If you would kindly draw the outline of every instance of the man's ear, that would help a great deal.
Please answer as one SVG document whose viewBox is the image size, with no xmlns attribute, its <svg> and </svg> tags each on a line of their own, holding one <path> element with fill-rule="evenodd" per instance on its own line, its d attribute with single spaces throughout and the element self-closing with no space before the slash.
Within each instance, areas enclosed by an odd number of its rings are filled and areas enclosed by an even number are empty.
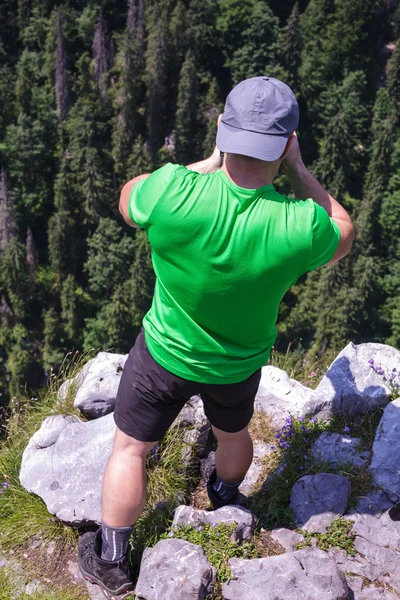
<svg viewBox="0 0 400 600">
<path fill-rule="evenodd" d="M 219 127 L 223 116 L 222 112 L 218 117 L 217 123 L 217 127 Z"/>
</svg>

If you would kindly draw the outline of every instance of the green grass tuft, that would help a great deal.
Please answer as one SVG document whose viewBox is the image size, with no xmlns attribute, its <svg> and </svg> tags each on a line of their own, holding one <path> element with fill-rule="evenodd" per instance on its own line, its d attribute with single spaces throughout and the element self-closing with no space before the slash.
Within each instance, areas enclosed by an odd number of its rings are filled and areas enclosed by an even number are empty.
<svg viewBox="0 0 400 600">
<path fill-rule="evenodd" d="M 198 527 L 188 526 L 177 527 L 172 530 L 175 538 L 187 541 L 197 545 L 201 546 L 208 560 L 216 568 L 216 587 L 212 596 L 213 600 L 220 598 L 221 590 L 221 584 L 230 580 L 231 576 L 229 561 L 232 558 L 244 558 L 249 559 L 257 557 L 257 550 L 254 540 L 240 544 L 231 541 L 231 537 L 237 526 L 235 523 L 225 524 L 221 523 L 214 526 L 209 524 L 204 524 Z M 170 539 L 167 532 L 163 534 L 162 539 Z"/>
<path fill-rule="evenodd" d="M 354 547 L 355 535 L 351 531 L 354 524 L 350 521 L 342 518 L 338 518 L 328 527 L 325 533 L 310 533 L 302 529 L 296 530 L 304 537 L 305 541 L 296 545 L 298 550 L 308 547 L 311 547 L 311 539 L 315 538 L 319 548 L 325 551 L 335 547 L 346 551 L 348 555 L 353 556 L 357 555 Z"/>
</svg>

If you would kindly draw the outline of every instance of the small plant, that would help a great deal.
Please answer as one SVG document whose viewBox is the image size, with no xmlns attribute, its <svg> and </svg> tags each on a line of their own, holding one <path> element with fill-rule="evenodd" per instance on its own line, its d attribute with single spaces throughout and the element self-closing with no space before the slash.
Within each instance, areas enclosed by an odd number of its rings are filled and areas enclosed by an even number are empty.
<svg viewBox="0 0 400 600">
<path fill-rule="evenodd" d="M 334 547 L 342 549 L 346 551 L 348 555 L 355 556 L 356 552 L 354 546 L 355 534 L 351 531 L 354 524 L 350 521 L 342 518 L 338 518 L 328 527 L 326 533 L 314 533 L 312 534 L 302 529 L 297 530 L 304 538 L 305 542 L 300 542 L 297 546 L 298 551 L 306 547 L 311 547 L 311 542 L 312 538 L 315 538 L 318 547 L 321 549 L 326 551 Z"/>
<path fill-rule="evenodd" d="M 203 524 L 196 527 L 188 526 L 176 527 L 163 535 L 161 539 L 167 539 L 172 536 L 192 543 L 201 546 L 209 562 L 216 568 L 217 574 L 217 588 L 213 597 L 218 594 L 222 583 L 229 581 L 231 574 L 228 562 L 232 558 L 244 558 L 249 559 L 257 557 L 257 551 L 254 541 L 246 542 L 241 544 L 232 542 L 231 537 L 237 526 L 235 523 L 221 524 Z"/>
<path fill-rule="evenodd" d="M 400 393 L 400 364 L 399 369 L 395 368 L 389 369 L 376 362 L 372 357 L 368 362 L 370 366 L 383 380 L 391 392 L 390 400 L 394 400 L 399 397 Z"/>
</svg>

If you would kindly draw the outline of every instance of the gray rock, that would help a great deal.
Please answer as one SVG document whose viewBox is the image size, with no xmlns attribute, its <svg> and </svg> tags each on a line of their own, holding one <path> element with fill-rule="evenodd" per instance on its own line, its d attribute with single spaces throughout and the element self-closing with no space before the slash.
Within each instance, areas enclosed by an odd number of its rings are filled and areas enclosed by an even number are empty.
<svg viewBox="0 0 400 600">
<path fill-rule="evenodd" d="M 368 496 L 363 496 L 359 498 L 356 508 L 351 510 L 349 514 L 351 515 L 356 513 L 363 514 L 369 514 L 378 517 L 385 511 L 392 507 L 392 503 L 387 497 L 382 490 L 377 490 L 369 493 Z"/>
<path fill-rule="evenodd" d="M 388 590 L 381 587 L 377 587 L 374 585 L 370 585 L 363 588 L 360 592 L 356 592 L 354 595 L 354 600 L 398 600 L 398 596 L 396 596 Z"/>
<path fill-rule="evenodd" d="M 326 473 L 320 473 L 315 475 L 305 476 L 299 479 L 294 485 L 291 492 L 290 505 L 295 515 L 296 525 L 311 532 L 325 532 L 327 527 L 340 515 L 343 515 L 346 509 L 350 490 L 350 484 L 347 478 L 341 475 Z"/>
<path fill-rule="evenodd" d="M 377 515 L 369 514 L 364 514 L 353 511 L 347 518 L 353 521 L 352 532 L 372 543 L 382 547 L 387 547 L 400 552 L 400 521 L 392 521 L 389 515 L 389 510 Z"/>
<path fill-rule="evenodd" d="M 232 541 L 239 541 L 251 539 L 256 524 L 256 520 L 250 511 L 238 506 L 226 506 L 211 512 L 194 508 L 190 506 L 181 505 L 175 509 L 172 527 L 188 525 L 195 527 L 201 526 L 203 524 L 236 523 L 237 527 L 232 536 Z"/>
<path fill-rule="evenodd" d="M 186 449 L 185 453 L 186 461 L 190 453 L 192 457 L 194 452 L 200 457 L 204 456 L 206 447 L 211 429 L 211 425 L 204 413 L 203 402 L 199 396 L 194 396 L 189 400 L 171 426 L 176 427 L 185 428 L 185 441 L 193 446 L 190 450 Z"/>
<path fill-rule="evenodd" d="M 244 480 L 240 486 L 239 489 L 242 494 L 249 494 L 253 491 L 265 468 L 263 461 L 265 457 L 274 452 L 273 445 L 271 444 L 259 442 L 254 442 L 254 454 L 253 461 L 246 475 Z"/>
<path fill-rule="evenodd" d="M 58 402 L 62 403 L 66 401 L 70 387 L 75 382 L 75 378 L 71 379 L 67 379 L 60 387 L 57 393 L 57 398 Z"/>
<path fill-rule="evenodd" d="M 377 587 L 373 584 L 369 585 L 364 585 L 365 581 L 363 577 L 359 576 L 354 576 L 346 575 L 347 584 L 354 594 L 354 600 L 398 600 L 398 597 L 393 594 L 388 590 L 381 587 Z"/>
<path fill-rule="evenodd" d="M 400 365 L 400 352 L 391 346 L 373 343 L 368 343 L 357 345 L 350 343 L 340 353 L 331 365 L 315 391 L 312 399 L 306 408 L 313 414 L 325 418 L 337 413 L 360 414 L 378 408 L 386 406 L 391 392 L 382 377 L 378 375 L 368 362 L 372 358 L 376 365 L 380 364 L 388 372 Z"/>
<path fill-rule="evenodd" d="M 200 470 L 202 481 L 205 483 L 207 483 L 210 476 L 215 467 L 215 451 L 210 451 L 206 458 L 200 460 Z"/>
<path fill-rule="evenodd" d="M 297 544 L 305 541 L 302 535 L 294 531 L 284 528 L 274 528 L 270 533 L 272 538 L 276 541 L 283 547 L 286 552 L 293 552 L 297 550 Z"/>
<path fill-rule="evenodd" d="M 276 426 L 280 426 L 284 424 L 285 420 L 289 415 L 294 417 L 305 416 L 306 412 L 305 408 L 312 400 L 314 391 L 296 381 L 290 378 L 286 372 L 276 367 L 270 366 L 262 367 L 262 375 L 259 387 L 255 401 L 255 409 L 263 411 L 268 415 Z"/>
<path fill-rule="evenodd" d="M 385 409 L 377 430 L 373 446 L 371 468 L 374 484 L 382 487 L 390 499 L 394 502 L 400 500 L 400 471 L 399 467 L 400 445 L 400 398 L 388 404 Z"/>
<path fill-rule="evenodd" d="M 362 556 L 366 561 L 362 575 L 371 581 L 385 580 L 393 588 L 399 593 L 400 589 L 399 573 L 400 567 L 400 554 L 394 550 L 371 543 L 363 537 L 357 536 L 355 542 L 355 548 Z"/>
<path fill-rule="evenodd" d="M 124 355 L 101 352 L 93 359 L 87 363 L 82 371 L 76 378 L 75 383 L 77 390 L 74 403 L 74 406 L 79 409 L 86 415 L 92 418 L 97 418 L 105 415 L 113 411 L 115 406 L 116 397 L 123 368 L 128 355 Z"/>
<path fill-rule="evenodd" d="M 173 423 L 172 427 L 176 426 L 185 427 L 192 427 L 200 431 L 205 428 L 209 428 L 210 424 L 204 412 L 203 402 L 199 396 L 192 396 Z"/>
<path fill-rule="evenodd" d="M 360 439 L 341 434 L 333 433 L 323 432 L 318 438 L 314 444 L 311 453 L 312 457 L 316 460 L 320 460 L 335 466 L 342 464 L 347 465 L 352 465 L 358 467 L 362 467 L 366 465 L 369 458 L 369 452 L 360 453 L 358 449 L 360 444 Z"/>
<path fill-rule="evenodd" d="M 112 449 L 115 430 L 113 414 L 84 423 L 74 417 L 56 416 L 47 418 L 40 429 L 32 437 L 23 455 L 20 473 L 20 480 L 25 489 L 36 494 L 42 498 L 51 514 L 66 522 L 75 524 L 84 523 L 101 523 L 101 489 L 104 472 Z"/>
<path fill-rule="evenodd" d="M 344 576 L 325 552 L 317 549 L 306 549 L 292 553 L 288 553 L 283 555 L 251 560 L 233 559 L 229 561 L 233 578 L 226 584 L 222 586 L 224 600 L 279 600 L 283 599 L 298 600 L 350 600 L 350 592 Z"/>
<path fill-rule="evenodd" d="M 139 578 L 135 590 L 136 600 L 204 600 L 211 591 L 215 581 L 215 570 L 208 561 L 201 547 L 182 540 L 172 539 L 159 541 L 154 548 L 148 548 L 144 551 L 141 563 Z"/>
</svg>

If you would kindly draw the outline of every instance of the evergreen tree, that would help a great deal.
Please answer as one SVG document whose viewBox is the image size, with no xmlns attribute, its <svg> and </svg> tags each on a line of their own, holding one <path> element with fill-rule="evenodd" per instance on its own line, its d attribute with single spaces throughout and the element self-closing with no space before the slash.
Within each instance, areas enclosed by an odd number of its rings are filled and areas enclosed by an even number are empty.
<svg viewBox="0 0 400 600">
<path fill-rule="evenodd" d="M 220 99 L 220 95 L 217 81 L 214 77 L 210 85 L 202 107 L 202 118 L 204 134 L 204 139 L 202 145 L 202 156 L 210 156 L 214 149 L 216 144 L 217 124 L 218 117 L 223 111 L 223 105 Z"/>
<path fill-rule="evenodd" d="M 120 69 L 120 77 L 116 93 L 116 106 L 118 111 L 113 131 L 113 153 L 116 173 L 122 183 L 126 178 L 128 160 L 136 134 L 140 127 L 139 109 L 143 101 L 144 92 L 143 79 L 145 67 L 145 17 L 143 0 L 130 0 L 126 32 L 118 62 Z"/>
<path fill-rule="evenodd" d="M 294 89 L 296 94 L 299 89 L 299 69 L 301 62 L 301 46 L 302 44 L 301 37 L 300 18 L 299 5 L 297 1 L 293 7 L 288 22 L 284 29 L 281 44 L 281 50 L 282 62 L 286 71 L 285 82 Z"/>
<path fill-rule="evenodd" d="M 62 19 L 60 10 L 57 10 L 56 15 L 57 47 L 55 71 L 56 71 L 55 79 L 56 85 L 57 114 L 60 121 L 67 119 L 69 104 L 69 94 L 67 78 L 67 60 L 65 47 L 62 28 Z"/>
<path fill-rule="evenodd" d="M 134 256 L 134 242 L 131 238 L 124 234 L 121 228 L 115 221 L 108 218 L 101 218 L 95 233 L 88 241 L 88 255 L 84 269 L 88 274 L 88 278 L 90 290 L 93 294 L 101 299 L 109 298 L 117 285 L 122 283 L 126 277 Z"/>
<path fill-rule="evenodd" d="M 32 231 L 29 226 L 27 231 L 26 246 L 26 257 L 28 269 L 29 277 L 32 286 L 34 286 L 35 276 L 39 261 L 38 253 L 33 239 Z"/>
<path fill-rule="evenodd" d="M 170 56 L 165 12 L 158 3 L 153 6 L 150 32 L 148 40 L 148 45 L 146 57 L 146 79 L 148 99 L 148 128 L 149 144 L 151 152 L 155 153 L 162 145 L 167 132 L 166 106 L 166 99 L 168 95 L 168 60 Z"/>
<path fill-rule="evenodd" d="M 13 237 L 15 237 L 17 232 L 14 211 L 11 199 L 8 190 L 7 176 L 3 165 L 2 164 L 0 174 L 0 259 L 7 245 Z"/>
<path fill-rule="evenodd" d="M 197 71 L 193 54 L 189 49 L 182 67 L 178 89 L 178 93 L 175 130 L 175 139 L 176 159 L 178 163 L 187 164 L 195 159 L 197 152 L 193 140 L 195 139 L 197 122 L 198 98 L 198 90 Z"/>
<path fill-rule="evenodd" d="M 151 259 L 151 252 L 149 243 L 146 235 L 144 231 L 139 231 L 136 236 L 135 243 L 135 256 L 131 271 L 132 307 L 132 322 L 135 327 L 140 328 L 141 323 L 144 316 L 150 308 L 154 289 L 155 277 Z"/>
<path fill-rule="evenodd" d="M 61 317 L 65 334 L 70 343 L 76 347 L 79 347 L 81 342 L 81 337 L 78 325 L 77 289 L 77 288 L 74 276 L 70 274 L 66 278 L 62 284 L 61 295 Z"/>
<path fill-rule="evenodd" d="M 60 317 L 54 307 L 51 307 L 45 311 L 43 316 L 44 326 L 44 337 L 43 360 L 44 369 L 48 373 L 51 369 L 56 370 L 60 366 L 67 351 L 67 349 L 64 344 L 63 330 Z"/>
<path fill-rule="evenodd" d="M 248 26 L 241 35 L 242 41 L 240 46 L 234 53 L 230 62 L 232 78 L 234 83 L 253 76 L 266 75 L 276 77 L 282 77 L 282 69 L 279 63 L 279 56 L 280 34 L 278 18 L 274 16 L 268 4 L 262 0 L 257 0 L 254 4 L 248 22 Z"/>
<path fill-rule="evenodd" d="M 98 92 L 99 93 L 100 103 L 102 108 L 105 106 L 107 98 L 106 99 L 107 89 L 107 76 L 111 61 L 110 45 L 107 37 L 106 28 L 102 13 L 101 12 L 97 20 L 92 49 L 94 64 L 94 75 Z"/>
</svg>

